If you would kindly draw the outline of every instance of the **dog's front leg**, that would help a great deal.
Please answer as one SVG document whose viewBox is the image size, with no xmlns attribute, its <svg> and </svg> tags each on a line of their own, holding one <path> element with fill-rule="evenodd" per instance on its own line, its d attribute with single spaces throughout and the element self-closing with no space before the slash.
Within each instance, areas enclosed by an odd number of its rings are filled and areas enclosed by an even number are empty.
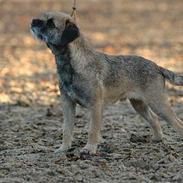
<svg viewBox="0 0 183 183">
<path fill-rule="evenodd" d="M 62 99 L 63 113 L 64 120 L 63 127 L 63 139 L 62 144 L 60 148 L 56 150 L 56 153 L 61 153 L 69 149 L 71 146 L 73 134 L 73 131 L 75 119 L 75 114 L 76 104 L 69 99 L 63 95 L 62 94 L 61 101 Z"/>
<path fill-rule="evenodd" d="M 101 100 L 97 100 L 93 106 L 92 105 L 90 113 L 91 117 L 90 128 L 88 134 L 88 141 L 86 145 L 83 149 L 85 151 L 86 151 L 91 154 L 95 154 L 97 150 L 97 146 L 99 142 L 100 138 L 100 134 L 102 123 L 103 104 Z"/>
</svg>

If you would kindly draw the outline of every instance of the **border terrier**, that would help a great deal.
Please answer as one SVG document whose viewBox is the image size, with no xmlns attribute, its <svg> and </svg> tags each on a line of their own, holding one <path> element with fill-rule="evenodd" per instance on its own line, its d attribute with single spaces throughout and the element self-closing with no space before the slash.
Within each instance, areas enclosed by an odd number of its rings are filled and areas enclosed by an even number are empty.
<svg viewBox="0 0 183 183">
<path fill-rule="evenodd" d="M 60 12 L 47 12 L 32 20 L 31 26 L 31 30 L 34 36 L 45 43 L 55 56 L 63 109 L 64 120 L 63 129 L 63 142 L 61 146 L 57 151 L 59 153 L 66 151 L 71 147 L 75 117 L 75 109 L 77 104 L 89 109 L 91 118 L 90 127 L 88 134 L 88 140 L 86 145 L 83 150 L 89 153 L 96 153 L 98 144 L 100 139 L 100 131 L 102 124 L 102 115 L 104 106 L 109 103 L 114 102 L 120 99 L 128 99 L 133 107 L 142 117 L 148 121 L 153 130 L 153 139 L 156 141 L 161 141 L 163 136 L 161 127 L 157 116 L 161 117 L 175 127 L 183 136 L 183 123 L 170 108 L 165 91 L 165 80 L 167 80 L 171 83 L 177 85 L 183 85 L 183 76 L 174 73 L 157 65 L 151 61 L 140 56 L 126 55 L 120 55 L 116 56 L 98 52 L 92 48 L 80 31 L 79 27 L 70 15 Z"/>
</svg>

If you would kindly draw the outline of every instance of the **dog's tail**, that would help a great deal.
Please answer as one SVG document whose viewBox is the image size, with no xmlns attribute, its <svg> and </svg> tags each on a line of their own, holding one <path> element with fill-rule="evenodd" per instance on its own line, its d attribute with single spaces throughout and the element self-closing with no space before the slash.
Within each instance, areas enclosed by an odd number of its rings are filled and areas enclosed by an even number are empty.
<svg viewBox="0 0 183 183">
<path fill-rule="evenodd" d="M 173 72 L 162 67 L 159 67 L 161 73 L 165 78 L 165 79 L 169 80 L 170 83 L 175 85 L 179 85 L 182 86 L 183 84 L 183 75 L 180 75 Z"/>
</svg>

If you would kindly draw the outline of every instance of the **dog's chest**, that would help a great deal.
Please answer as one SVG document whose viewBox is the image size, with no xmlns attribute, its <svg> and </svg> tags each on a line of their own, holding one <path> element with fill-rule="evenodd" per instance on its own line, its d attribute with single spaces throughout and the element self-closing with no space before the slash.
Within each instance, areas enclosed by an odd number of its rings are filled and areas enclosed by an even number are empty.
<svg viewBox="0 0 183 183">
<path fill-rule="evenodd" d="M 79 74 L 75 71 L 70 63 L 70 58 L 67 56 L 63 55 L 56 58 L 56 60 L 57 70 L 59 78 L 59 86 L 62 94 L 66 95 L 69 99 L 85 107 L 88 107 L 90 103 L 90 90 L 85 79 Z"/>
</svg>

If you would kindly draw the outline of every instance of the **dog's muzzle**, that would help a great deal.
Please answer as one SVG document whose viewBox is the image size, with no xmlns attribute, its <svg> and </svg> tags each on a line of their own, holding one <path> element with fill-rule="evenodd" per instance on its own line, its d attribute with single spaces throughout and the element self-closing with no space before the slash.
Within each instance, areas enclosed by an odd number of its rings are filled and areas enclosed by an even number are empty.
<svg viewBox="0 0 183 183">
<path fill-rule="evenodd" d="M 43 21 L 39 19 L 33 19 L 31 23 L 31 31 L 34 37 L 41 40 L 46 41 L 46 37 L 42 32 L 43 29 L 45 25 L 44 21 Z"/>
</svg>

